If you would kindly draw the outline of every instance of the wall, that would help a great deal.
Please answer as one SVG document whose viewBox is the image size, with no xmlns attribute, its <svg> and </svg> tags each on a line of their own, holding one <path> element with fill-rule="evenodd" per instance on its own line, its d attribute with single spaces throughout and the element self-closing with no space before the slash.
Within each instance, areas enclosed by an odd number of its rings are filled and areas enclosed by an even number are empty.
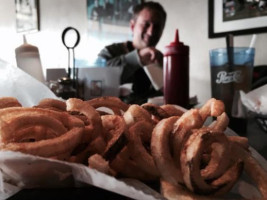
<svg viewBox="0 0 267 200">
<path fill-rule="evenodd" d="M 40 30 L 39 32 L 27 34 L 27 41 L 31 44 L 38 46 L 40 53 L 42 63 L 45 68 L 62 67 L 67 66 L 67 51 L 61 40 L 61 32 L 68 26 L 72 26 L 79 30 L 81 37 L 80 43 L 76 50 L 76 54 L 80 55 L 87 44 L 87 29 L 86 6 L 86 0 L 40 0 Z M 14 0 L 0 0 L 0 41 L 0 58 L 1 58 L 15 64 L 15 58 L 14 49 L 22 44 L 22 33 L 16 33 L 15 8 Z"/>
<path fill-rule="evenodd" d="M 156 0 L 164 6 L 168 14 L 167 23 L 162 37 L 157 47 L 163 51 L 165 45 L 169 44 L 174 38 L 175 29 L 179 28 L 180 38 L 185 44 L 190 45 L 190 96 L 197 96 L 201 103 L 210 98 L 210 86 L 209 53 L 209 49 L 220 47 L 225 47 L 225 38 L 213 39 L 208 39 L 208 5 L 207 1 L 199 0 Z M 80 58 L 90 58 L 90 55 L 96 54 L 97 50 L 102 48 L 105 42 L 93 43 L 90 39 L 90 31 L 87 26 L 86 0 L 40 0 L 40 25 L 41 31 L 27 35 L 28 42 L 38 46 L 41 56 L 42 63 L 44 68 L 63 67 L 67 67 L 67 50 L 63 45 L 61 39 L 61 34 L 64 28 L 68 26 L 72 26 L 78 29 L 81 35 L 81 40 L 76 50 L 76 56 Z M 14 49 L 22 43 L 22 35 L 16 33 L 15 26 L 15 9 L 14 0 L 0 0 L 0 58 L 16 65 L 15 60 Z M 257 39 L 255 45 L 256 50 L 255 65 L 267 64 L 266 48 L 267 42 L 267 33 L 262 34 L 257 34 Z M 248 46 L 253 35 L 247 35 L 245 36 L 236 36 L 234 42 L 236 46 Z"/>
</svg>

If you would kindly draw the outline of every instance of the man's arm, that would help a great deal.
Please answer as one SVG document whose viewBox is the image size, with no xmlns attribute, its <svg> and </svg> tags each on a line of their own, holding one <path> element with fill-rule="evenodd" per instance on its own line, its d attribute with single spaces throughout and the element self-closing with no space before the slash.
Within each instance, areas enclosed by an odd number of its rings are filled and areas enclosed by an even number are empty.
<svg viewBox="0 0 267 200">
<path fill-rule="evenodd" d="M 133 80 L 134 73 L 141 67 L 154 63 L 158 64 L 162 66 L 163 62 L 163 56 L 161 52 L 155 48 L 153 47 L 149 47 L 139 50 L 134 49 L 136 50 L 129 51 L 129 48 L 127 48 L 127 43 L 117 43 L 106 47 L 100 52 L 98 56 L 103 58 L 107 61 L 107 66 L 112 67 L 122 67 L 122 72 L 121 81 L 122 85 L 124 83 L 132 82 Z"/>
</svg>

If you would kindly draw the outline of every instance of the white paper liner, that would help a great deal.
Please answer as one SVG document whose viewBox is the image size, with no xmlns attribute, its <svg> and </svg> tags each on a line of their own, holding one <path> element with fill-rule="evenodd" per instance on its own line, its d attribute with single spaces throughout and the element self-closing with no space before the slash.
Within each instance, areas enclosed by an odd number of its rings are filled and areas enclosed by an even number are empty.
<svg viewBox="0 0 267 200">
<path fill-rule="evenodd" d="M 267 84 L 266 84 L 248 93 L 244 93 L 243 91 L 240 91 L 240 95 L 242 104 L 249 110 L 253 112 L 258 114 L 267 115 Z"/>
<path fill-rule="evenodd" d="M 26 107 L 30 106 L 37 105 L 41 99 L 46 98 L 57 98 L 57 97 L 47 86 L 20 69 L 12 65 L 5 62 L 0 59 L 0 97 L 5 97 L 9 96 L 17 98 L 22 105 Z"/>
<path fill-rule="evenodd" d="M 86 166 L 85 165 L 72 163 L 29 155 L 18 152 L 6 151 L 0 151 L 0 190 L 0 199 L 5 199 L 13 195 L 21 189 L 26 188 L 52 188 L 73 187 L 77 187 L 84 183 L 91 185 L 135 199 L 151 200 L 156 199 L 164 199 L 159 193 L 150 188 L 146 185 L 137 180 L 128 179 L 120 180 L 97 171 Z"/>
</svg>

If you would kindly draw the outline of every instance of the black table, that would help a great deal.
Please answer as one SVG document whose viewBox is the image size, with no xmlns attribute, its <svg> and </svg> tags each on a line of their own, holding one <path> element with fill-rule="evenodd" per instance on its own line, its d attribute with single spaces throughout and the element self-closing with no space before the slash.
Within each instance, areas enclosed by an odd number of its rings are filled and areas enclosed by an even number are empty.
<svg viewBox="0 0 267 200">
<path fill-rule="evenodd" d="M 9 200 L 61 200 L 86 200 L 90 199 L 97 200 L 130 200 L 131 198 L 126 197 L 109 191 L 105 190 L 92 186 L 88 187 L 80 188 L 63 188 L 57 189 L 59 188 L 53 189 L 26 189 L 22 190 L 11 197 L 7 199 Z"/>
</svg>

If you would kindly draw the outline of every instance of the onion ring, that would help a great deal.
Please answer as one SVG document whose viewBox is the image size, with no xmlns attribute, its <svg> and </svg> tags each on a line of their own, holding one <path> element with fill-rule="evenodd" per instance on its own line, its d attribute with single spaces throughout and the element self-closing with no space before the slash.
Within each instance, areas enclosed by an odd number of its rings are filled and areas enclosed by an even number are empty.
<svg viewBox="0 0 267 200">
<path fill-rule="evenodd" d="M 86 134 L 84 137 L 84 142 L 89 142 L 89 138 L 93 140 L 94 139 L 99 136 L 100 136 L 104 138 L 103 131 L 103 129 L 100 115 L 99 114 L 91 105 L 86 102 L 76 98 L 71 98 L 66 101 L 67 111 L 75 111 L 80 113 L 86 116 L 90 123 L 93 127 L 93 132 L 88 132 L 91 134 L 93 133 L 93 135 L 94 136 Z"/>
<path fill-rule="evenodd" d="M 105 138 L 108 142 L 109 141 L 113 138 L 113 136 L 121 133 L 125 131 L 126 129 L 126 124 L 123 118 L 123 117 L 116 115 L 105 115 L 101 116 L 102 125 L 105 131 Z"/>
<path fill-rule="evenodd" d="M 128 147 L 124 147 L 117 157 L 111 162 L 110 163 L 111 168 L 117 172 L 118 174 L 118 176 L 128 177 L 129 178 L 133 178 L 144 181 L 148 181 L 155 180 L 155 177 L 142 171 L 139 167 L 134 161 L 130 159 L 130 153 Z"/>
<path fill-rule="evenodd" d="M 87 102 L 93 107 L 96 109 L 102 107 L 106 107 L 111 109 L 116 108 L 122 110 L 124 112 L 128 109 L 129 105 L 121 101 L 118 97 L 107 96 L 103 97 L 100 97 L 85 101 Z M 113 111 L 117 112 L 116 110 Z"/>
<path fill-rule="evenodd" d="M 50 98 L 47 98 L 43 99 L 39 102 L 37 106 L 34 107 L 40 108 L 49 109 L 57 111 L 66 111 L 66 103 L 63 101 L 55 99 Z"/>
<path fill-rule="evenodd" d="M 166 199 L 171 200 L 180 200 L 178 199 L 187 200 L 214 200 L 214 197 L 201 195 L 196 194 L 192 192 L 185 187 L 181 185 L 174 185 L 164 180 L 161 180 L 161 192 Z"/>
<path fill-rule="evenodd" d="M 116 172 L 110 168 L 109 163 L 109 162 L 105 160 L 102 156 L 98 154 L 95 154 L 91 156 L 88 159 L 88 163 L 90 168 L 95 169 L 101 172 L 112 176 L 116 176 Z"/>
<path fill-rule="evenodd" d="M 210 98 L 199 110 L 199 112 L 204 122 L 209 116 L 211 116 L 216 117 L 220 115 L 224 112 L 225 108 L 224 104 L 221 100 L 217 100 L 213 98 Z"/>
<path fill-rule="evenodd" d="M 74 127 L 84 127 L 84 123 L 80 120 L 68 114 L 63 112 L 59 112 L 45 109 L 35 108 L 13 107 L 8 108 L 0 109 L 0 143 L 5 143 L 8 141 L 12 141 L 16 137 L 15 133 L 17 128 L 22 127 L 26 124 L 28 128 L 32 125 L 44 125 L 50 127 L 54 130 L 58 130 L 61 135 L 64 127 L 69 130 Z"/>
<path fill-rule="evenodd" d="M 151 153 L 154 159 L 155 163 L 157 167 L 160 172 L 162 178 L 167 181 L 175 185 L 179 182 L 183 182 L 181 171 L 177 169 L 177 168 L 173 159 L 172 160 L 172 155 L 169 148 L 170 142 L 170 137 L 172 133 L 174 123 L 180 118 L 178 116 L 174 116 L 169 118 L 161 120 L 155 127 L 153 130 L 152 134 L 151 143 Z"/>
<path fill-rule="evenodd" d="M 206 131 L 208 130 L 204 128 L 196 131 L 190 136 L 183 147 L 180 160 L 181 162 L 181 168 L 183 175 L 184 182 L 190 190 L 199 194 L 210 194 L 218 189 L 217 187 L 213 187 L 204 180 L 211 179 L 216 179 L 221 176 L 224 172 L 229 166 L 230 159 L 225 159 L 230 152 L 229 147 L 230 146 L 227 137 L 223 133 Z M 200 169 L 201 160 L 201 156 L 205 150 L 209 146 L 213 148 L 212 152 L 214 152 L 216 156 L 212 156 L 211 160 L 207 166 L 203 169 Z M 216 147 L 212 147 L 215 144 Z"/>
<path fill-rule="evenodd" d="M 28 127 L 15 131 L 14 135 L 17 137 L 13 139 L 12 138 L 11 142 L 33 142 L 41 140 L 46 139 L 54 138 L 64 133 L 59 133 L 49 127 L 40 126 L 34 125 L 36 126 L 32 126 Z M 65 133 L 67 130 L 64 132 Z"/>
<path fill-rule="evenodd" d="M 105 115 L 101 117 L 103 126 L 105 130 L 106 134 L 107 145 L 103 154 L 103 158 L 111 162 L 127 143 L 127 139 L 125 134 L 126 128 L 126 124 L 123 118 L 123 117 L 116 115 Z"/>
<path fill-rule="evenodd" d="M 157 105 L 150 103 L 144 103 L 146 104 L 142 104 L 141 107 L 148 111 L 151 115 L 155 116 L 157 120 L 159 120 L 170 117 L 170 116 L 164 109 Z"/>
<path fill-rule="evenodd" d="M 12 97 L 3 97 L 1 98 L 0 99 L 0 109 L 10 107 L 22 107 L 22 106 L 18 100 L 16 98 Z"/>
<path fill-rule="evenodd" d="M 186 111 L 187 110 L 177 105 L 171 104 L 166 104 L 164 105 L 159 106 L 166 112 L 170 115 L 168 116 L 179 116 L 183 115 Z"/>
<path fill-rule="evenodd" d="M 69 161 L 70 156 L 71 152 L 70 151 L 68 152 L 68 151 L 61 154 L 56 155 L 48 157 L 48 158 L 58 160 Z"/>
<path fill-rule="evenodd" d="M 34 142 L 16 143 L 12 143 L 4 144 L 1 148 L 1 150 L 12 151 L 18 151 L 29 154 L 39 156 L 46 157 L 50 157 L 61 154 L 63 153 L 72 151 L 78 144 L 82 142 L 83 130 L 83 128 L 79 127 L 77 127 L 70 130 L 64 134 L 58 137 L 50 139 Z"/>
<path fill-rule="evenodd" d="M 145 143 L 149 144 L 149 148 L 150 150 L 151 133 L 152 135 L 153 126 L 149 123 L 145 121 L 139 121 L 132 126 L 130 127 L 128 136 L 129 140 L 129 142 L 127 146 L 129 150 L 132 160 L 134 160 L 137 165 L 145 172 L 152 175 L 153 176 L 155 176 L 155 178 L 159 178 L 159 172 L 155 165 L 153 158 L 149 152 L 148 152 L 144 146 Z"/>
<path fill-rule="evenodd" d="M 152 124 L 156 124 L 155 123 L 152 119 L 150 113 L 148 113 L 145 109 L 138 105 L 134 104 L 132 104 L 124 114 L 123 117 L 128 127 L 139 121 L 145 120 L 146 121 Z"/>
<path fill-rule="evenodd" d="M 233 143 L 239 145 L 243 148 L 247 150 L 249 150 L 249 146 L 248 139 L 247 137 L 235 136 L 228 136 L 228 140 Z"/>
<path fill-rule="evenodd" d="M 173 132 L 172 136 L 173 140 L 172 142 L 173 154 L 173 158 L 175 162 L 177 169 L 180 170 L 180 159 L 181 149 L 184 143 L 187 139 L 191 133 L 191 130 L 194 129 L 200 128 L 203 124 L 203 122 L 198 110 L 196 109 L 191 109 L 182 115 L 175 123 L 173 127 Z"/>
<path fill-rule="evenodd" d="M 68 112 L 77 112 L 85 116 L 89 122 L 89 123 L 90 124 L 85 126 L 85 133 L 83 137 L 83 141 L 81 146 L 85 148 L 77 149 L 76 150 L 76 151 L 72 153 L 70 160 L 73 162 L 80 162 L 84 163 L 88 161 L 88 156 L 93 154 L 96 153 L 103 153 L 105 149 L 106 143 L 104 132 L 100 115 L 88 102 L 75 98 L 71 98 L 66 101 L 67 109 Z"/>
<path fill-rule="evenodd" d="M 26 134 L 26 132 L 20 130 L 34 126 L 54 127 L 53 128 L 53 132 L 58 136 L 64 134 L 67 130 L 60 121 L 57 120 L 48 116 L 40 114 L 41 113 L 31 113 L 29 116 L 27 112 L 25 115 L 21 115 L 15 118 L 8 121 L 5 121 L 6 125 L 1 127 L 1 131 L 4 133 L 9 133 L 4 139 L 2 136 L 2 141 L 6 143 L 16 141 L 19 137 L 22 141 L 24 138 L 24 134 Z M 34 131 L 32 135 L 34 139 L 34 134 L 35 132 Z M 37 132 L 37 135 L 41 134 Z"/>
<path fill-rule="evenodd" d="M 220 132 L 224 132 L 228 126 L 229 122 L 229 119 L 226 113 L 224 111 L 221 115 L 217 116 L 217 117 L 216 121 L 209 126 L 212 130 Z"/>
<path fill-rule="evenodd" d="M 220 196 L 230 191 L 238 179 L 240 177 L 243 170 L 244 165 L 243 161 L 239 159 L 231 166 L 225 172 L 222 176 L 215 180 L 211 182 L 212 187 L 217 188 L 219 188 L 220 189 L 216 191 L 211 195 L 216 196 Z"/>
</svg>

